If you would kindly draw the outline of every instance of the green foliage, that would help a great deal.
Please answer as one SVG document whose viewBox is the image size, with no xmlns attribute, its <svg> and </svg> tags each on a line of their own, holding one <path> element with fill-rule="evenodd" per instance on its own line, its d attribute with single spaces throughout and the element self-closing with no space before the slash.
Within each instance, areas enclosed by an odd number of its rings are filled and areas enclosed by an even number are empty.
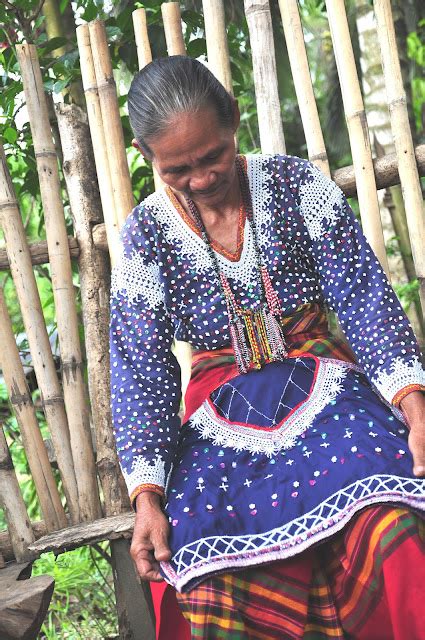
<svg viewBox="0 0 425 640">
<path fill-rule="evenodd" d="M 112 636 L 117 637 L 117 623 L 115 613 L 115 600 L 110 562 L 107 553 L 108 545 L 104 542 L 99 548 L 100 552 L 90 547 L 83 547 L 56 557 L 51 553 L 45 554 L 33 565 L 33 575 L 47 574 L 55 578 L 55 590 L 46 620 L 42 627 L 39 640 L 78 640 L 82 639 L 99 640 Z"/>
<path fill-rule="evenodd" d="M 408 56 L 415 64 L 414 73 L 411 82 L 411 86 L 414 112 L 415 116 L 415 121 L 418 133 L 424 135 L 425 131 L 425 19 L 419 21 L 418 27 L 417 31 L 410 33 L 407 38 L 407 52 Z"/>
</svg>

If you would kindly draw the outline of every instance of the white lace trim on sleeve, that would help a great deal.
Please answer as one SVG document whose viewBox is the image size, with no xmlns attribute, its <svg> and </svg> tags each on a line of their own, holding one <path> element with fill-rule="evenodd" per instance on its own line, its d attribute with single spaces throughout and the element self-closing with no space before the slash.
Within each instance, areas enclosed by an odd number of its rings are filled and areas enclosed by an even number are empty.
<svg viewBox="0 0 425 640">
<path fill-rule="evenodd" d="M 414 356 L 412 359 L 407 361 L 400 357 L 395 357 L 392 361 L 389 367 L 389 371 L 387 370 L 378 369 L 372 380 L 373 383 L 384 398 L 391 403 L 396 394 L 405 387 L 412 384 L 420 384 L 425 385 L 425 372 L 418 357 Z"/>
<path fill-rule="evenodd" d="M 143 484 L 151 484 L 163 487 L 165 486 L 165 461 L 158 455 L 152 460 L 147 460 L 144 456 L 140 455 L 135 457 L 132 464 L 132 469 L 130 473 L 123 469 L 123 476 L 127 486 L 129 495 L 131 495 L 136 488 Z"/>
<path fill-rule="evenodd" d="M 133 304 L 137 302 L 141 301 L 151 309 L 157 308 L 166 302 L 163 288 L 159 274 L 159 266 L 153 263 L 148 265 L 145 264 L 141 255 L 135 251 L 127 257 L 123 250 L 112 273 L 111 286 L 111 293 L 113 296 L 119 293 L 124 294 L 127 298 L 129 304 Z"/>
</svg>

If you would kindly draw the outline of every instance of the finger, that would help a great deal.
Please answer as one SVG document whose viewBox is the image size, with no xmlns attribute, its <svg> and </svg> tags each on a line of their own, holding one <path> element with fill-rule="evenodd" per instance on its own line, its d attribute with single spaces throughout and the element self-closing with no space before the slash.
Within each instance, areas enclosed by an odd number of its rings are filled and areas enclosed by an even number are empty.
<svg viewBox="0 0 425 640">
<path fill-rule="evenodd" d="M 162 532 L 156 535 L 152 540 L 154 548 L 154 555 L 155 559 L 159 562 L 163 562 L 171 560 L 171 552 L 168 543 L 167 539 L 167 535 Z"/>
</svg>

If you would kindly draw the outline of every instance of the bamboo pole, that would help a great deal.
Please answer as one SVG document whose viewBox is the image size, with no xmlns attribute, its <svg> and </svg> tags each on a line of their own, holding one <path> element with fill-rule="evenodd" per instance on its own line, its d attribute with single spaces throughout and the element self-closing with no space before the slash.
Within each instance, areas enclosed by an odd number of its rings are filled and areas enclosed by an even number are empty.
<svg viewBox="0 0 425 640">
<path fill-rule="evenodd" d="M 77 522 L 79 518 L 78 494 L 70 444 L 70 437 L 62 393 L 57 376 L 33 270 L 23 225 L 12 183 L 7 167 L 3 146 L 0 143 L 0 158 L 1 162 L 0 179 L 0 221 L 4 233 L 11 271 L 20 305 L 31 353 L 34 368 L 42 398 L 43 408 L 54 446 L 69 511 L 73 522 Z"/>
<path fill-rule="evenodd" d="M 108 303 L 110 271 L 109 262 L 106 255 L 94 247 L 91 230 L 93 225 L 102 222 L 102 210 L 98 195 L 97 183 L 87 115 L 78 106 L 59 104 L 56 110 L 64 161 L 64 174 L 68 190 L 74 229 L 80 249 L 79 262 L 79 269 L 89 388 L 93 420 L 96 437 L 97 468 L 102 486 L 106 515 L 115 515 L 130 505 L 125 493 L 121 492 L 120 483 L 121 475 L 115 447 L 109 403 L 109 361 L 106 356 L 109 346 L 108 328 L 109 324 L 109 307 Z"/>
<path fill-rule="evenodd" d="M 181 20 L 181 15 L 179 2 L 164 2 L 161 6 L 166 42 L 167 50 L 169 56 L 178 55 L 186 55 L 186 48 L 184 43 Z"/>
<path fill-rule="evenodd" d="M 390 0 L 375 0 L 374 7 L 377 23 L 378 37 L 380 45 L 392 130 L 398 161 L 400 178 L 405 205 L 407 221 L 416 273 L 420 286 L 420 296 L 422 308 L 425 315 L 425 216 L 424 205 L 416 162 L 406 103 L 406 95 L 404 90 L 397 47 Z"/>
<path fill-rule="evenodd" d="M 148 35 L 146 13 L 145 9 L 139 8 L 132 13 L 138 59 L 138 64 L 139 70 L 141 69 L 152 61 L 152 54 Z"/>
<path fill-rule="evenodd" d="M 148 34 L 147 27 L 146 10 L 141 8 L 134 11 L 132 15 L 133 17 L 133 21 L 138 58 L 138 62 L 139 70 L 143 69 L 148 64 L 152 61 L 152 56 Z M 154 180 L 155 189 L 158 190 L 163 187 L 164 184 L 154 167 L 152 167 Z"/>
<path fill-rule="evenodd" d="M 33 558 L 34 554 L 28 550 L 28 546 L 35 540 L 16 476 L 2 427 L 0 425 L 0 504 L 4 511 L 11 541 L 15 557 L 18 562 L 23 562 Z"/>
<path fill-rule="evenodd" d="M 281 115 L 278 87 L 272 23 L 268 0 L 244 0 L 245 12 L 247 18 L 252 55 L 255 90 L 261 147 L 263 153 L 285 153 L 285 143 Z"/>
<path fill-rule="evenodd" d="M 233 93 L 232 84 L 232 79 L 227 37 L 226 31 L 224 5 L 223 0 L 202 0 L 203 8 L 207 50 L 208 64 L 209 68 L 229 93 Z"/>
<path fill-rule="evenodd" d="M 67 520 L 54 479 L 48 456 L 39 427 L 14 336 L 10 319 L 7 310 L 2 289 L 0 289 L 0 367 L 2 371 L 11 403 L 13 407 L 20 430 L 28 463 L 32 474 L 40 505 L 47 529 L 51 531 L 67 526 Z"/>
<path fill-rule="evenodd" d="M 279 0 L 279 4 L 293 80 L 307 145 L 309 159 L 324 173 L 330 177 L 330 169 L 322 131 L 310 73 L 302 26 L 298 8 L 297 0 Z"/>
<path fill-rule="evenodd" d="M 98 90 L 96 82 L 96 77 L 90 40 L 89 26 L 85 24 L 78 27 L 76 31 L 80 58 L 80 64 L 85 95 L 96 169 L 100 194 L 108 241 L 111 263 L 115 264 L 117 258 L 119 245 L 119 230 L 114 200 L 114 196 L 108 157 L 107 145 L 103 123 Z"/>
<path fill-rule="evenodd" d="M 93 58 L 105 139 L 107 142 L 106 147 L 112 186 L 114 203 L 118 228 L 123 224 L 134 207 L 134 199 L 124 143 L 124 139 L 117 98 L 116 87 L 113 74 L 106 36 L 105 26 L 101 21 L 97 20 L 89 24 L 90 41 Z"/>
<path fill-rule="evenodd" d="M 363 230 L 383 268 L 389 277 L 389 272 L 381 221 L 374 174 L 368 127 L 355 62 L 345 9 L 344 0 L 326 0 L 327 11 L 342 94 L 356 178 L 359 204 Z"/>
<path fill-rule="evenodd" d="M 35 45 L 17 45 L 17 55 L 21 70 L 40 183 L 40 189 L 44 212 L 46 233 L 48 244 L 63 375 L 62 380 L 69 427 L 71 447 L 78 492 L 79 513 L 82 520 L 92 520 L 100 517 L 101 512 L 90 429 L 86 390 L 83 378 L 83 366 L 71 266 L 63 208 L 57 161 L 51 134 L 41 74 Z"/>
</svg>

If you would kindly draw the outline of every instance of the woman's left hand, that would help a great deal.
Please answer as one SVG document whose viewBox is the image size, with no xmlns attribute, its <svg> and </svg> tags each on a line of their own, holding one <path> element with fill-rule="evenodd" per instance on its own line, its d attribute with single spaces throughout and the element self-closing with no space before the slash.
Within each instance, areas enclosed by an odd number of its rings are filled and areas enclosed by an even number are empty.
<svg viewBox="0 0 425 640">
<path fill-rule="evenodd" d="M 410 431 L 408 441 L 409 447 L 413 457 L 414 462 L 413 471 L 414 475 L 418 477 L 425 477 L 425 395 L 420 391 L 413 391 L 406 396 L 400 403 L 400 407 L 404 415 Z"/>
</svg>

